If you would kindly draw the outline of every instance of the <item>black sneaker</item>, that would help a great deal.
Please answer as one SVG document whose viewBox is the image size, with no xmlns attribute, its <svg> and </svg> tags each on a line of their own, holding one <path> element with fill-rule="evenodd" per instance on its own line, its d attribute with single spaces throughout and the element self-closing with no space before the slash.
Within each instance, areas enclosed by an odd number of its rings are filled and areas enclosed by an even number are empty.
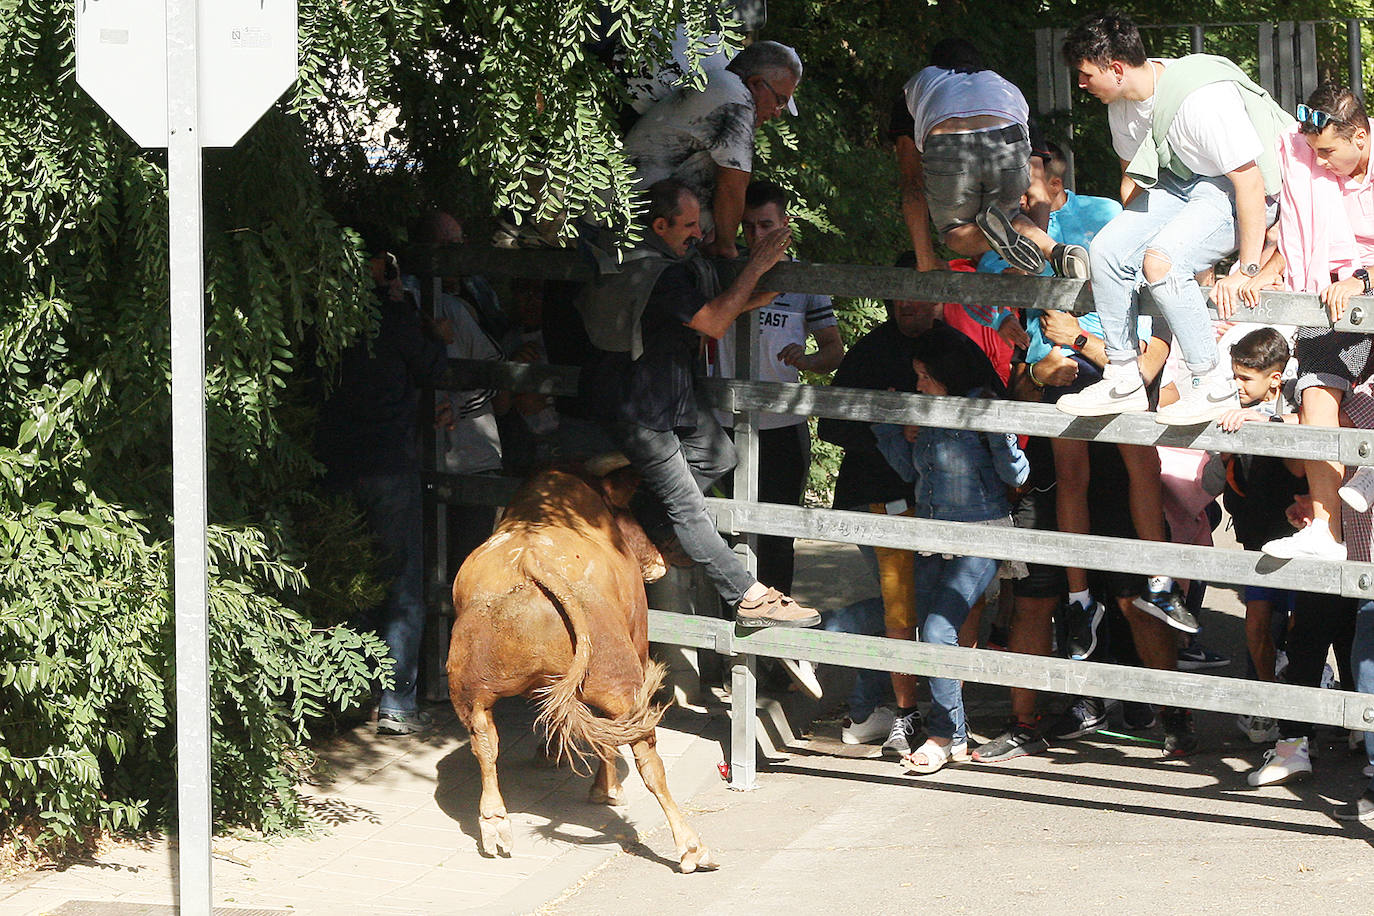
<svg viewBox="0 0 1374 916">
<path fill-rule="evenodd" d="M 882 756 L 901 758 L 912 753 L 913 748 L 911 741 L 921 730 L 923 724 L 921 715 L 918 711 L 914 711 L 904 716 L 897 716 L 893 722 L 888 735 L 881 748 Z"/>
<path fill-rule="evenodd" d="M 1156 711 L 1151 704 L 1132 701 L 1122 701 L 1122 717 L 1125 728 L 1132 731 L 1143 731 L 1154 727 L 1157 723 Z"/>
<path fill-rule="evenodd" d="M 1353 801 L 1336 806 L 1332 812 L 1332 816 L 1338 820 L 1345 821 L 1352 821 L 1365 823 L 1374 822 L 1374 789 L 1367 789 L 1360 797 Z"/>
<path fill-rule="evenodd" d="M 1097 646 L 1097 628 L 1105 617 L 1106 609 L 1101 602 L 1093 601 L 1091 608 L 1086 608 L 1078 601 L 1067 603 L 1062 612 L 1066 638 L 1066 646 L 1070 659 L 1081 660 L 1088 658 Z"/>
<path fill-rule="evenodd" d="M 1190 710 L 1171 708 L 1162 711 L 1162 716 L 1165 738 L 1162 754 L 1166 757 L 1179 758 L 1188 756 L 1197 750 L 1198 740 L 1194 730 L 1192 714 Z"/>
<path fill-rule="evenodd" d="M 1006 732 L 984 744 L 973 752 L 973 761 L 991 763 L 1039 753 L 1047 749 L 1047 744 L 1036 726 L 1017 721 L 1012 723 Z"/>
<path fill-rule="evenodd" d="M 992 249 L 1010 265 L 1033 276 L 1042 273 L 1046 263 L 1040 249 L 1029 239 L 1016 231 L 1009 216 L 994 204 L 975 216 L 975 223 L 982 232 Z"/>
<path fill-rule="evenodd" d="M 1047 737 L 1059 740 L 1068 740 L 1082 737 L 1097 732 L 1107 724 L 1107 709 L 1104 701 L 1094 697 L 1080 697 L 1073 705 L 1050 723 L 1044 732 Z"/>
<path fill-rule="evenodd" d="M 1193 641 L 1187 646 L 1179 650 L 1177 660 L 1177 669 L 1183 671 L 1190 671 L 1203 670 L 1225 667 L 1231 663 L 1229 658 L 1208 648 L 1197 641 Z"/>
<path fill-rule="evenodd" d="M 1185 606 L 1182 591 L 1175 583 L 1168 592 L 1148 590 L 1143 594 L 1134 598 L 1133 603 L 1135 607 L 1161 620 L 1173 628 L 1189 634 L 1197 633 L 1200 627 L 1195 617 Z"/>
</svg>

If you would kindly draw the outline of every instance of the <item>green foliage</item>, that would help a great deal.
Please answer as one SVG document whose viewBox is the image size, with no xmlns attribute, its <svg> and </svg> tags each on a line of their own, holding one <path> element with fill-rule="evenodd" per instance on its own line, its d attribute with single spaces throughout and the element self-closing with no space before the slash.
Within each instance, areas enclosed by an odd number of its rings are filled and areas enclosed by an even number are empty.
<svg viewBox="0 0 1374 916">
<path fill-rule="evenodd" d="M 170 607 L 169 351 L 165 156 L 135 148 L 74 83 L 71 5 L 23 1 L 0 5 L 0 205 L 0 444 L 0 833 L 52 852 L 82 841 L 90 832 L 162 826 L 174 804 L 173 631 Z M 387 665 L 382 644 L 336 624 L 378 597 L 366 540 L 352 508 L 314 494 L 317 466 L 310 454 L 312 384 L 372 322 L 361 256 L 326 209 L 300 119 L 280 110 L 268 116 L 238 148 L 206 156 L 207 406 L 211 507 L 209 628 L 215 803 L 219 822 L 280 830 L 304 818 L 292 788 L 308 758 L 305 727 L 312 718 L 357 702 Z M 306 35 L 305 47 L 352 48 L 366 23 L 349 21 L 328 37 Z M 376 56 L 352 53 L 358 65 L 376 64 Z M 316 17 L 333 4 L 302 5 Z"/>
</svg>

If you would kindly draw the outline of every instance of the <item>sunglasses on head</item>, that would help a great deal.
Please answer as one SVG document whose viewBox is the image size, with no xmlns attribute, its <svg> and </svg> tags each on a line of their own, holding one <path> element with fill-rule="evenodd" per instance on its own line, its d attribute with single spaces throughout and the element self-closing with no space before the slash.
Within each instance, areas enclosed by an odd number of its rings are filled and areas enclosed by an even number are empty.
<svg viewBox="0 0 1374 916">
<path fill-rule="evenodd" d="M 1310 107 L 1300 103 L 1297 107 L 1297 118 L 1300 122 L 1309 124 L 1318 130 L 1322 130 L 1330 123 L 1340 121 L 1334 116 L 1319 109 Z"/>
</svg>

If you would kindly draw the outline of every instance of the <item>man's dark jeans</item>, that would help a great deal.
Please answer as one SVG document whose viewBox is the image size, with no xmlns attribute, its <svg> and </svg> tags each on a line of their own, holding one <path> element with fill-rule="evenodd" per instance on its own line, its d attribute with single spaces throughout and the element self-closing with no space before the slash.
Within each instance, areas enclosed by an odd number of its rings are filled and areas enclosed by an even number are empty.
<svg viewBox="0 0 1374 916">
<path fill-rule="evenodd" d="M 374 612 L 370 625 L 383 639 L 395 663 L 393 688 L 381 691 L 379 713 L 408 715 L 417 712 L 416 684 L 425 617 L 423 594 L 423 538 L 420 477 L 417 472 L 357 477 L 351 482 L 348 490 L 364 513 L 369 528 L 382 549 L 380 575 L 390 580 L 384 604 Z"/>
<path fill-rule="evenodd" d="M 732 470 L 736 463 L 736 450 L 709 410 L 697 402 L 695 426 L 663 431 L 651 430 L 632 423 L 616 423 L 610 428 L 615 442 L 642 476 L 641 493 L 635 497 L 634 510 L 651 534 L 658 534 L 652 529 L 670 527 L 685 553 L 704 568 L 708 578 L 726 603 L 734 607 L 755 580 L 719 534 L 704 501 L 704 492 L 717 480 Z M 646 490 L 653 498 L 643 498 Z"/>
</svg>

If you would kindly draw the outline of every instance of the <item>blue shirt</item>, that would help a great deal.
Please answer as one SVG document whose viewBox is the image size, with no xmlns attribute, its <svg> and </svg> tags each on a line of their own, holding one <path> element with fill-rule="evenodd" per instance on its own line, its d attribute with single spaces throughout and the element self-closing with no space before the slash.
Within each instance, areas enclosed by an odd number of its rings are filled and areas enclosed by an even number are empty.
<svg viewBox="0 0 1374 916">
<path fill-rule="evenodd" d="M 1051 238 L 1062 243 L 1089 246 L 1095 235 L 1123 209 L 1120 203 L 1112 199 L 1090 196 L 1081 196 L 1066 190 L 1066 202 L 1062 207 L 1051 212 L 1047 231 Z M 1045 357 L 1054 345 L 1043 335 L 1040 320 L 1041 310 L 1029 310 L 1026 317 L 1026 329 L 1031 342 L 1027 348 L 1025 362 L 1032 364 Z M 1001 273 L 1010 265 L 993 251 L 989 251 L 978 261 L 978 272 Z M 970 310 L 971 317 L 987 326 L 996 328 L 1011 314 L 1011 310 L 998 308 L 993 314 L 983 315 Z M 1102 338 L 1102 329 L 1098 315 L 1094 312 L 1077 316 L 1085 333 Z M 1149 339 L 1151 328 L 1148 316 L 1144 316 L 1140 330 L 1143 339 Z M 1047 265 L 1041 275 L 1053 276 L 1051 268 Z M 1073 353 L 1072 348 L 1064 347 L 1065 353 Z"/>
</svg>

